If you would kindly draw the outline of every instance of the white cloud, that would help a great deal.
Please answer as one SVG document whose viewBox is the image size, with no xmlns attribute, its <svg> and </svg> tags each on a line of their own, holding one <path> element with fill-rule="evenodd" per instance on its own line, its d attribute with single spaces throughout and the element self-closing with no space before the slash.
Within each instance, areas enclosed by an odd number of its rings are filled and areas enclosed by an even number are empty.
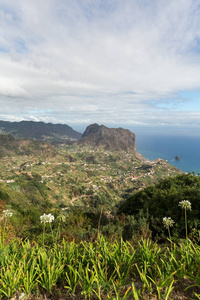
<svg viewBox="0 0 200 300">
<path fill-rule="evenodd" d="M 26 91 L 18 85 L 17 81 L 15 79 L 3 77 L 0 76 L 0 94 L 4 96 L 11 97 L 17 97 L 15 98 L 22 97 L 27 97 L 28 95 Z"/>
<path fill-rule="evenodd" d="M 128 123 L 164 125 L 169 123 L 173 126 L 187 124 L 191 126 L 198 123 L 198 117 L 190 112 L 181 111 L 181 103 L 192 100 L 179 97 L 179 93 L 200 88 L 200 53 L 199 49 L 200 29 L 200 8 L 198 0 L 168 0 L 114 1 L 90 0 L 84 1 L 72 0 L 45 0 L 41 1 L 13 0 L 0 0 L 0 102 L 5 114 L 1 114 L 3 120 L 13 115 L 13 118 L 34 119 L 66 123 L 78 123 L 95 122 L 106 123 L 110 120 L 114 123 Z M 167 109 L 162 109 L 162 103 L 169 105 Z M 34 115 L 29 115 L 31 110 L 35 111 Z M 47 113 L 47 109 L 51 109 L 51 113 Z"/>
</svg>

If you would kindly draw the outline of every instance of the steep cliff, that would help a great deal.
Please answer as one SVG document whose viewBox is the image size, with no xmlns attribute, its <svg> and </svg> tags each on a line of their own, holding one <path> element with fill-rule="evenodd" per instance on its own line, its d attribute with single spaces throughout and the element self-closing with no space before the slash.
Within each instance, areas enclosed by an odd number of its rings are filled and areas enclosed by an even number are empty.
<svg viewBox="0 0 200 300">
<path fill-rule="evenodd" d="M 131 153 L 136 153 L 136 149 L 135 134 L 130 131 L 126 129 L 120 128 L 108 128 L 104 125 L 92 124 L 87 127 L 82 137 L 78 142 L 79 145 L 84 145 L 96 147 L 107 150 L 124 151 Z"/>
</svg>

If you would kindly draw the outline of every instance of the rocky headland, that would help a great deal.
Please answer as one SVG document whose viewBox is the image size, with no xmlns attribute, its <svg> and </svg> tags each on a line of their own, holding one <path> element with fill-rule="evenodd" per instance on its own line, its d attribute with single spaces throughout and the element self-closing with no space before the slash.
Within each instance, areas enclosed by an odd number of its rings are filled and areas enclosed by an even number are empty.
<svg viewBox="0 0 200 300">
<path fill-rule="evenodd" d="M 88 126 L 83 134 L 82 138 L 77 142 L 79 146 L 85 146 L 98 147 L 99 149 L 103 149 L 111 151 L 125 151 L 128 153 L 136 154 L 136 147 L 135 134 L 133 133 L 129 130 L 121 128 L 109 128 L 103 125 L 93 124 Z"/>
</svg>

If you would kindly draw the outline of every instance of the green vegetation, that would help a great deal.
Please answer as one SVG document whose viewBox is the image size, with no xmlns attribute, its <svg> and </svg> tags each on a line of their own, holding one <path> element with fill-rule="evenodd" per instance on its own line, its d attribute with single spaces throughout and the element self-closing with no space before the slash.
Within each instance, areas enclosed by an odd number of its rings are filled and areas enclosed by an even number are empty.
<svg viewBox="0 0 200 300">
<path fill-rule="evenodd" d="M 143 188 L 156 183 L 161 179 L 167 176 L 172 176 L 180 172 L 163 160 L 157 160 L 152 162 L 148 162 L 142 157 L 138 155 L 132 155 L 125 152 L 112 152 L 89 148 L 80 148 L 76 146 L 71 146 L 61 145 L 56 148 L 48 148 L 46 144 L 35 145 L 40 142 L 35 142 L 26 145 L 26 152 L 29 151 L 29 155 L 18 155 L 18 152 L 9 152 L 9 156 L 1 159 L 0 170 L 0 180 L 12 189 L 24 194 L 23 181 L 26 186 L 26 197 L 28 197 L 27 190 L 29 185 L 30 194 L 35 194 L 34 190 L 39 189 L 36 194 L 40 193 L 42 197 L 49 200 L 59 206 L 66 207 L 71 204 L 82 206 L 88 205 L 97 207 L 103 205 L 109 209 L 139 189 Z M 20 148 L 22 151 L 22 144 Z M 30 180 L 33 179 L 34 183 Z M 44 191 L 46 196 L 42 192 Z"/>
<path fill-rule="evenodd" d="M 37 243 L 31 245 L 29 241 L 23 242 L 14 240 L 11 244 L 0 248 L 0 293 L 1 299 L 9 299 L 15 295 L 19 297 L 23 295 L 25 299 L 143 299 L 180 299 L 184 295 L 185 299 L 199 299 L 200 295 L 200 267 L 200 247 L 190 241 L 177 245 L 173 243 L 170 247 L 157 245 L 148 239 L 133 243 L 118 241 L 111 243 L 100 236 L 95 243 L 83 242 L 77 243 L 64 241 L 58 245 L 56 244 L 50 248 L 39 247 Z"/>
<path fill-rule="evenodd" d="M 75 131 L 70 127 L 68 125 L 60 124 L 54 124 L 41 122 L 27 121 L 16 122 L 0 121 L 0 132 L 6 135 L 11 135 L 16 138 L 27 138 L 36 139 L 42 141 L 46 141 L 56 143 L 66 142 L 66 140 L 71 141 L 75 139 L 81 138 L 81 134 Z"/>
<path fill-rule="evenodd" d="M 149 213 L 139 209 L 137 215 L 113 215 L 104 210 L 86 209 L 72 207 L 68 210 L 61 211 L 52 207 L 48 209 L 52 213 L 40 215 L 36 221 L 34 229 L 37 233 L 34 238 L 23 241 L 19 239 L 18 222 L 16 212 L 1 202 L 0 241 L 0 293 L 1 299 L 9 299 L 14 296 L 24 295 L 24 299 L 142 299 L 188 299 L 200 299 L 200 283 L 199 279 L 200 253 L 198 226 L 192 228 L 193 221 L 191 217 L 196 204 L 192 201 L 184 200 L 175 203 L 175 207 L 169 207 L 175 216 L 181 214 L 183 221 L 180 217 L 175 224 L 173 219 L 160 217 L 163 223 L 160 228 L 163 243 L 160 243 L 160 236 L 154 236 L 155 228 L 151 227 L 155 222 L 155 217 L 149 217 Z M 164 186 L 169 190 L 176 185 L 182 189 L 187 181 L 187 189 L 194 187 L 198 188 L 200 178 L 191 174 L 186 174 L 166 179 L 154 188 L 158 191 L 158 186 Z M 183 233 L 180 240 L 177 229 L 181 223 Z M 172 232 L 167 239 L 165 228 L 169 230 L 169 225 Z M 152 187 L 142 191 L 149 196 L 148 189 L 152 191 Z M 7 195 L 5 191 L 2 195 L 7 199 Z"/>
<path fill-rule="evenodd" d="M 0 299 L 9 299 L 14 296 L 18 298 L 23 295 L 25 299 L 132 299 L 200 299 L 200 242 L 200 177 L 193 174 L 184 174 L 163 160 L 147 161 L 139 155 L 132 155 L 125 152 L 112 152 L 75 146 L 60 145 L 45 152 L 45 144 L 34 145 L 25 144 L 26 155 L 21 155 L 22 146 L 21 144 L 16 153 L 11 146 L 8 156 L 2 156 L 0 170 Z"/>
<path fill-rule="evenodd" d="M 48 197 L 48 191 L 47 186 L 37 182 L 37 178 L 23 176 L 21 183 L 14 183 L 18 186 L 15 190 L 4 183 L 0 183 L 0 196 L 5 204 L 5 209 L 10 208 L 14 212 L 11 220 L 16 236 L 23 239 L 29 238 L 32 242 L 37 240 L 41 246 L 43 239 L 47 240 L 49 245 L 52 244 L 52 232 L 48 225 L 45 229 L 45 237 L 43 231 L 43 227 L 38 221 L 42 214 L 51 214 L 55 216 L 55 221 L 52 225 L 53 230 L 56 230 L 56 238 L 59 242 L 64 238 L 69 241 L 75 239 L 76 243 L 85 240 L 94 241 L 99 232 L 112 241 L 118 240 L 122 237 L 126 240 L 138 239 L 142 236 L 144 238 L 151 238 L 159 243 L 165 241 L 167 236 L 175 242 L 180 238 L 188 237 L 193 241 L 198 240 L 200 233 L 200 220 L 199 193 L 200 177 L 190 174 L 183 174 L 165 179 L 155 186 L 151 186 L 136 193 L 119 206 L 118 210 L 114 207 L 108 207 L 99 195 L 94 195 L 89 205 L 83 204 L 77 206 L 72 203 L 65 207 L 58 207 L 56 203 L 51 202 Z M 187 211 L 181 204 L 190 201 L 192 209 Z M 171 221 L 163 225 L 163 217 L 166 221 L 173 220 L 173 227 Z M 23 190 L 23 193 L 17 190 Z M 169 223 L 171 228 L 168 227 Z"/>
<path fill-rule="evenodd" d="M 162 238 L 164 231 L 162 224 L 163 217 L 171 217 L 175 222 L 173 229 L 172 228 L 174 236 L 184 236 L 186 231 L 186 237 L 187 235 L 187 228 L 185 225 L 186 210 L 184 209 L 178 208 L 180 201 L 187 200 L 192 204 L 192 210 L 188 212 L 189 219 L 188 224 L 190 234 L 195 233 L 199 234 L 200 232 L 200 177 L 192 174 L 183 174 L 167 178 L 156 185 L 142 190 L 132 196 L 123 203 L 119 208 L 118 213 L 123 213 L 126 215 L 134 215 L 136 221 L 142 213 L 147 216 L 147 220 L 154 237 Z"/>
</svg>

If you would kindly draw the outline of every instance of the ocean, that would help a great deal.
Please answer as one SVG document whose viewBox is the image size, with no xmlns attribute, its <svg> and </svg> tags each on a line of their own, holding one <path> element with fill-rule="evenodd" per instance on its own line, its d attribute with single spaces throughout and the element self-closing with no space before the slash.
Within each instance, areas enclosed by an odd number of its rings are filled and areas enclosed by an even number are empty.
<svg viewBox="0 0 200 300">
<path fill-rule="evenodd" d="M 121 125 L 105 124 L 110 128 L 116 128 L 121 127 L 129 130 L 136 134 L 136 142 L 137 152 L 141 153 L 145 157 L 149 160 L 153 160 L 159 158 L 167 160 L 170 164 L 187 173 L 189 172 L 193 172 L 197 175 L 200 171 L 200 132 L 196 131 L 190 132 L 190 130 L 184 130 L 178 132 L 176 129 L 165 130 L 161 128 L 152 128 L 146 129 L 141 127 L 141 128 L 130 125 Z M 86 125 L 79 125 L 74 129 L 82 133 L 85 131 Z M 176 155 L 180 157 L 180 161 L 175 159 Z M 159 129 L 161 133 L 157 133 Z"/>
<path fill-rule="evenodd" d="M 200 171 L 200 137 L 194 136 L 170 136 L 139 134 L 136 137 L 137 152 L 141 153 L 145 157 L 149 160 L 153 160 L 157 158 L 161 158 L 167 160 L 170 164 L 187 173 L 189 172 L 193 172 L 197 175 Z M 175 159 L 176 155 L 180 157 L 180 161 Z"/>
</svg>

